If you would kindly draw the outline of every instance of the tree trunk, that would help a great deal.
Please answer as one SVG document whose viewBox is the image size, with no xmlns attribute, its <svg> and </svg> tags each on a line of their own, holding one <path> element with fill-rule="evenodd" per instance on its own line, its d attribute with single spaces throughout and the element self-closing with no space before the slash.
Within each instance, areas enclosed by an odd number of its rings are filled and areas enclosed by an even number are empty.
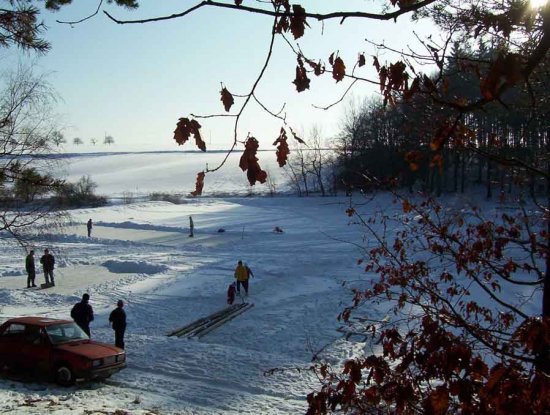
<svg viewBox="0 0 550 415">
<path fill-rule="evenodd" d="M 459 152 L 455 150 L 454 165 L 454 169 L 453 188 L 453 192 L 456 193 L 458 192 L 459 168 L 461 158 Z"/>
<path fill-rule="evenodd" d="M 466 171 L 465 173 L 466 167 L 466 158 L 464 153 L 461 158 L 461 193 L 463 194 L 465 190 L 465 177 Z"/>
<path fill-rule="evenodd" d="M 487 160 L 487 190 L 486 195 L 487 199 L 491 199 L 492 197 L 491 177 L 491 170 L 492 166 L 490 161 Z"/>
<path fill-rule="evenodd" d="M 542 313 L 542 318 L 550 325 L 550 256 L 547 251 L 545 264 L 546 268 L 543 286 Z M 536 367 L 550 377 L 550 344 L 547 343 L 536 360 Z M 547 216 L 547 232 L 550 232 L 550 221 Z M 550 206 L 550 192 L 548 195 L 548 206 Z M 546 249 L 550 248 L 547 244 Z M 547 179 L 547 184 L 550 185 L 550 184 Z"/>
</svg>

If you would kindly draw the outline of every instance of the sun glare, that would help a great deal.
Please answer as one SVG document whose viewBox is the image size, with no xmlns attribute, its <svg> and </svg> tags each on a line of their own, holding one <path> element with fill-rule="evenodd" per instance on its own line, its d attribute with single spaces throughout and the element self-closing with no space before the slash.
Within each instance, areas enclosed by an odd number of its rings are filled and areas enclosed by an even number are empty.
<svg viewBox="0 0 550 415">
<path fill-rule="evenodd" d="M 542 8 L 548 1 L 549 0 L 529 0 L 531 8 L 536 9 Z"/>
</svg>

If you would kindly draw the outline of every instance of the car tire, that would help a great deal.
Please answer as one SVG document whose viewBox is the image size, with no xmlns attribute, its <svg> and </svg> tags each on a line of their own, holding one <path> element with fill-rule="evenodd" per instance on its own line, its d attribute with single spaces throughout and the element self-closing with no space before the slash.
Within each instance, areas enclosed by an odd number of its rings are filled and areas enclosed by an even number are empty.
<svg viewBox="0 0 550 415">
<path fill-rule="evenodd" d="M 64 386 L 72 386 L 75 382 L 75 378 L 74 374 L 69 366 L 65 364 L 62 364 L 56 367 L 55 374 L 55 380 L 59 385 Z"/>
</svg>

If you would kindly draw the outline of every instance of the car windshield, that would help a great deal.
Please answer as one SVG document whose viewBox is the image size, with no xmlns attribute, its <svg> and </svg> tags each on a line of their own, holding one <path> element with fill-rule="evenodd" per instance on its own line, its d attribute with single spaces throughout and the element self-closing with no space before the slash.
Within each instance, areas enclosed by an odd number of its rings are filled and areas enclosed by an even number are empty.
<svg viewBox="0 0 550 415">
<path fill-rule="evenodd" d="M 78 340 L 85 340 L 89 339 L 88 335 L 75 323 L 64 323 L 46 327 L 46 331 L 50 339 L 53 344 L 58 344 Z"/>
</svg>

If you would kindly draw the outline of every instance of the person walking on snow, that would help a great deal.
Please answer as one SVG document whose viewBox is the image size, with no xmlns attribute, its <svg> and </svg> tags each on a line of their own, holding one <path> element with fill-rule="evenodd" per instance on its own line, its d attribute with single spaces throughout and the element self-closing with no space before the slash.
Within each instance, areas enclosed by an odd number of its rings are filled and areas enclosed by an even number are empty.
<svg viewBox="0 0 550 415">
<path fill-rule="evenodd" d="M 126 314 L 124 310 L 123 311 L 124 303 L 122 300 L 118 300 L 117 307 L 110 313 L 109 320 L 113 329 L 115 332 L 115 346 L 124 349 L 124 335 L 126 327 Z"/>
<path fill-rule="evenodd" d="M 236 268 L 234 274 L 234 276 L 237 282 L 237 293 L 240 293 L 240 285 L 242 285 L 244 289 L 245 293 L 245 295 L 248 295 L 248 290 L 249 286 L 248 282 L 250 275 L 251 274 L 247 271 L 247 267 L 243 264 L 241 260 L 239 260 Z"/>
<path fill-rule="evenodd" d="M 42 264 L 44 273 L 45 279 L 46 284 L 50 284 L 55 287 L 53 272 L 55 264 L 55 259 L 53 255 L 49 253 L 48 249 L 44 249 L 44 255 L 41 257 L 40 262 Z"/>
<path fill-rule="evenodd" d="M 87 233 L 88 237 L 91 237 L 92 225 L 92 219 L 90 218 L 87 223 Z"/>
<path fill-rule="evenodd" d="M 36 274 L 34 258 L 34 250 L 31 250 L 27 256 L 25 262 L 25 266 L 28 277 L 27 280 L 27 288 L 34 287 L 36 287 L 35 282 L 35 278 Z"/>
<path fill-rule="evenodd" d="M 94 316 L 92 307 L 89 303 L 89 299 L 90 297 L 88 293 L 83 293 L 82 300 L 74 305 L 71 311 L 71 316 L 75 322 L 76 322 L 89 337 L 91 337 L 90 329 L 89 324 L 94 320 Z"/>
</svg>

